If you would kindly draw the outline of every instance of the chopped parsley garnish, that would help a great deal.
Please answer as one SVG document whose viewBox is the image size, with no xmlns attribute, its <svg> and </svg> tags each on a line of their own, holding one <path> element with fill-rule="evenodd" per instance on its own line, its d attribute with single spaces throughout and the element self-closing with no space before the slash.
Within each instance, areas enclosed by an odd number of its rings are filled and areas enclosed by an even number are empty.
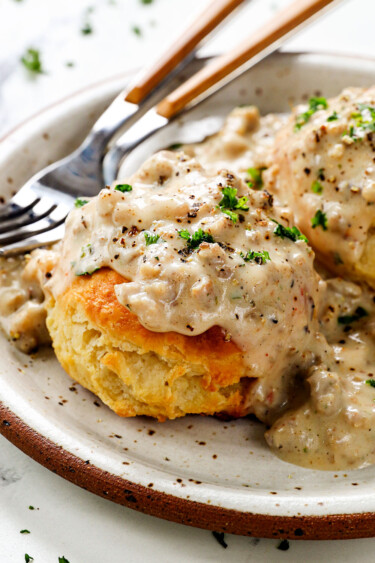
<svg viewBox="0 0 375 563">
<path fill-rule="evenodd" d="M 132 30 L 133 33 L 139 37 L 142 35 L 142 32 L 140 27 L 138 26 L 132 26 L 131 30 Z"/>
<path fill-rule="evenodd" d="M 77 197 L 74 204 L 76 208 L 80 208 L 87 204 L 88 202 L 89 201 L 84 199 L 78 198 Z"/>
<path fill-rule="evenodd" d="M 26 529 L 24 529 L 19 532 L 22 534 L 30 534 L 30 531 Z"/>
<path fill-rule="evenodd" d="M 28 563 L 35 560 L 34 559 L 34 558 L 28 554 L 26 552 L 25 557 L 25 562 Z"/>
<path fill-rule="evenodd" d="M 263 188 L 263 184 L 262 173 L 267 168 L 265 167 L 258 168 L 250 167 L 247 171 L 247 172 L 250 176 L 252 180 L 249 182 L 247 182 L 248 186 L 253 189 L 258 190 L 262 189 Z"/>
<path fill-rule="evenodd" d="M 187 241 L 187 247 L 190 249 L 195 249 L 199 247 L 201 243 L 205 242 L 210 243 L 215 243 L 215 241 L 211 234 L 206 232 L 199 228 L 192 236 L 186 229 L 178 231 L 180 237 Z"/>
<path fill-rule="evenodd" d="M 167 148 L 167 150 L 172 150 L 170 151 L 177 150 L 183 146 L 182 143 L 174 143 L 170 145 Z"/>
<path fill-rule="evenodd" d="M 246 255 L 241 252 L 240 255 L 244 260 L 245 262 L 254 261 L 261 265 L 266 263 L 267 260 L 271 260 L 271 259 L 268 252 L 266 251 L 260 251 L 258 252 L 250 250 L 246 253 Z"/>
<path fill-rule="evenodd" d="M 341 324 L 345 325 L 349 325 L 363 318 L 364 317 L 368 316 L 368 313 L 363 307 L 359 306 L 355 311 L 353 315 L 349 315 L 339 316 L 338 319 L 338 323 Z"/>
<path fill-rule="evenodd" d="M 358 106 L 358 111 L 352 113 L 351 117 L 354 121 L 355 125 L 350 125 L 349 131 L 345 131 L 342 136 L 348 136 L 354 140 L 355 142 L 360 141 L 363 137 L 363 133 L 366 131 L 375 132 L 375 107 L 365 104 L 360 103 Z"/>
<path fill-rule="evenodd" d="M 96 267 L 92 270 L 90 271 L 80 272 L 82 273 L 77 273 L 74 275 L 79 276 L 91 275 L 95 272 L 101 269 L 99 268 L 101 267 Z"/>
<path fill-rule="evenodd" d="M 42 63 L 40 57 L 40 51 L 33 48 L 29 48 L 21 59 L 22 64 L 31 72 L 37 74 L 41 74 L 44 72 L 42 67 Z"/>
<path fill-rule="evenodd" d="M 295 242 L 298 240 L 302 240 L 308 244 L 308 240 L 306 236 L 301 233 L 298 228 L 294 226 L 290 228 L 284 226 L 276 221 L 277 220 L 272 219 L 273 222 L 277 224 L 277 226 L 274 231 L 274 235 L 281 237 L 282 239 L 287 238 Z"/>
<path fill-rule="evenodd" d="M 141 3 L 147 5 L 151 4 L 153 1 L 154 0 L 141 0 Z"/>
<path fill-rule="evenodd" d="M 221 209 L 222 212 L 229 216 L 231 220 L 235 223 L 238 219 L 238 214 L 233 210 L 239 210 L 248 211 L 249 209 L 246 195 L 238 199 L 237 196 L 237 189 L 229 186 L 222 189 L 223 197 L 219 203 L 220 204 L 216 207 Z"/>
<path fill-rule="evenodd" d="M 153 235 L 148 232 L 144 232 L 144 234 L 146 245 L 147 246 L 157 243 L 160 237 L 157 233 Z"/>
<path fill-rule="evenodd" d="M 132 186 L 128 184 L 117 184 L 114 189 L 123 193 L 132 191 Z"/>
<path fill-rule="evenodd" d="M 325 213 L 320 210 L 317 210 L 314 216 L 311 221 L 312 227 L 314 229 L 319 226 L 325 231 L 327 230 L 327 217 Z"/>
<path fill-rule="evenodd" d="M 319 180 L 315 180 L 312 184 L 311 188 L 313 192 L 317 194 L 321 194 L 323 191 L 323 187 Z"/>
<path fill-rule="evenodd" d="M 309 120 L 312 115 L 319 110 L 328 108 L 328 104 L 326 98 L 322 97 L 313 97 L 309 99 L 309 108 L 304 112 L 296 116 L 296 120 L 294 128 L 295 131 L 299 131 Z"/>
<path fill-rule="evenodd" d="M 63 556 L 58 558 L 58 563 L 69 563 L 69 561 Z"/>
<path fill-rule="evenodd" d="M 334 111 L 327 119 L 328 122 L 334 121 L 339 119 L 339 117 L 336 111 Z"/>
<path fill-rule="evenodd" d="M 27 508 L 29 508 L 29 510 L 35 510 L 34 506 L 31 505 Z"/>
<path fill-rule="evenodd" d="M 366 379 L 366 384 L 370 386 L 375 388 L 375 379 L 368 379 L 367 381 Z"/>
<path fill-rule="evenodd" d="M 93 28 L 91 23 L 89 22 L 87 20 L 81 28 L 81 33 L 84 35 L 88 35 L 93 33 Z"/>
</svg>

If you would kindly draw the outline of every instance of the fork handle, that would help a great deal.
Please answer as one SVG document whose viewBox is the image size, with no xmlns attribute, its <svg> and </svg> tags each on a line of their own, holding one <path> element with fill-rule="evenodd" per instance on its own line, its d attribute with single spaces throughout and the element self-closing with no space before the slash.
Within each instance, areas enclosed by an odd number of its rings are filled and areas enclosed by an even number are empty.
<svg viewBox="0 0 375 563">
<path fill-rule="evenodd" d="M 208 65 L 167 96 L 158 104 L 157 109 L 158 114 L 169 119 L 178 113 L 190 102 L 254 57 L 272 45 L 334 0 L 296 0 L 278 13 L 260 29 L 254 32 L 251 37 L 246 39 L 238 46 L 228 53 L 216 58 Z"/>
<path fill-rule="evenodd" d="M 195 46 L 237 7 L 245 0 L 213 0 L 209 5 L 167 50 L 159 59 L 139 75 L 131 85 L 124 100 L 138 105 L 152 90 L 156 86 L 193 50 Z"/>
</svg>

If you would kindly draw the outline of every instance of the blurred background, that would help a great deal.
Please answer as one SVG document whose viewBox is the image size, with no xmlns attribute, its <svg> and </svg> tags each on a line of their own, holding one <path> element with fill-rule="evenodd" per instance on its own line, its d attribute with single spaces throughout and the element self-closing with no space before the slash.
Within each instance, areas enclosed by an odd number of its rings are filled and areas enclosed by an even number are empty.
<svg viewBox="0 0 375 563">
<path fill-rule="evenodd" d="M 0 137 L 26 118 L 64 97 L 91 84 L 150 63 L 153 58 L 172 42 L 211 0 L 0 0 Z M 283 47 L 288 50 L 336 51 L 362 55 L 375 55 L 374 27 L 375 15 L 375 0 L 346 0 L 324 17 L 304 30 Z M 203 47 L 204 54 L 215 54 L 231 48 L 279 9 L 288 4 L 291 0 L 247 0 L 243 8 L 238 10 Z"/>
</svg>

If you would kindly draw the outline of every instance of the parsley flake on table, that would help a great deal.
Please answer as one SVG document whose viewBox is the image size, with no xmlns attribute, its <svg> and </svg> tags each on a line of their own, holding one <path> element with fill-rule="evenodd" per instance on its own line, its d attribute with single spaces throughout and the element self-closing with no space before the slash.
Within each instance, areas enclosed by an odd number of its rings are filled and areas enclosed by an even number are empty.
<svg viewBox="0 0 375 563">
<path fill-rule="evenodd" d="M 35 74 L 40 74 L 44 73 L 40 56 L 40 51 L 33 48 L 29 48 L 24 55 L 21 57 L 21 61 L 25 68 L 26 68 L 31 72 Z"/>
<path fill-rule="evenodd" d="M 84 199 L 78 198 L 77 197 L 74 204 L 76 208 L 80 208 L 87 204 L 88 202 L 89 201 Z"/>
<path fill-rule="evenodd" d="M 132 186 L 128 184 L 117 184 L 114 189 L 123 193 L 132 191 Z"/>
<path fill-rule="evenodd" d="M 281 237 L 282 239 L 287 238 L 295 242 L 298 240 L 302 240 L 308 244 L 308 240 L 306 236 L 301 233 L 298 228 L 294 226 L 290 228 L 284 226 L 276 221 L 277 220 L 272 219 L 273 222 L 277 224 L 277 226 L 274 231 L 274 235 Z"/>
<path fill-rule="evenodd" d="M 325 213 L 320 210 L 317 210 L 314 216 L 311 220 L 311 224 L 313 229 L 314 229 L 319 226 L 325 231 L 328 229 L 327 224 L 327 217 Z"/>
<path fill-rule="evenodd" d="M 191 235 L 186 229 L 178 231 L 179 236 L 184 239 L 187 243 L 187 247 L 190 249 L 195 249 L 199 247 L 201 243 L 205 242 L 210 243 L 215 243 L 215 241 L 211 234 L 206 232 L 200 228 Z"/>
<path fill-rule="evenodd" d="M 241 198 L 237 199 L 237 189 L 229 186 L 222 189 L 223 197 L 216 208 L 220 209 L 225 214 L 229 216 L 233 223 L 237 222 L 238 218 L 238 213 L 235 212 L 235 210 L 240 210 L 247 211 L 249 210 L 247 198 L 246 196 L 242 196 Z"/>
<path fill-rule="evenodd" d="M 147 5 L 152 4 L 153 2 L 153 0 L 140 0 L 142 4 Z"/>
<path fill-rule="evenodd" d="M 64 558 L 66 557 L 64 556 L 58 558 L 58 563 L 71 563 L 67 560 L 69 559 Z"/>
<path fill-rule="evenodd" d="M 375 379 L 371 379 L 373 378 L 366 380 L 366 384 L 370 386 L 375 388 Z"/>
<path fill-rule="evenodd" d="M 133 33 L 139 37 L 142 36 L 142 31 L 140 27 L 135 25 L 131 27 L 131 29 Z"/>
<path fill-rule="evenodd" d="M 352 315 L 347 315 L 339 316 L 338 319 L 338 323 L 341 324 L 345 325 L 349 325 L 363 318 L 364 317 L 368 316 L 368 313 L 363 307 L 359 306 Z"/>
<path fill-rule="evenodd" d="M 160 238 L 161 237 L 157 234 L 152 235 L 152 234 L 148 232 L 144 232 L 144 234 L 146 245 L 147 246 L 157 243 Z"/>
<path fill-rule="evenodd" d="M 34 558 L 28 554 L 26 552 L 25 557 L 25 562 L 28 563 L 35 560 L 34 559 Z"/>
<path fill-rule="evenodd" d="M 26 529 L 24 529 L 19 531 L 21 532 L 19 533 L 24 534 L 30 534 L 30 531 Z"/>
<path fill-rule="evenodd" d="M 250 188 L 257 190 L 261 190 L 263 187 L 263 183 L 262 174 L 265 169 L 266 171 L 266 167 L 254 168 L 256 167 L 250 167 L 247 171 L 247 172 L 251 178 L 251 181 L 246 182 Z"/>
<path fill-rule="evenodd" d="M 304 112 L 296 116 L 296 123 L 295 121 L 294 131 L 299 131 L 309 120 L 312 115 L 319 110 L 326 109 L 328 108 L 328 104 L 326 98 L 322 97 L 313 97 L 309 99 L 309 105 L 308 109 Z"/>
<path fill-rule="evenodd" d="M 245 262 L 254 261 L 259 264 L 261 265 L 265 264 L 267 260 L 271 260 L 268 251 L 260 251 L 258 252 L 250 250 L 245 254 L 241 252 L 240 255 L 243 259 Z"/>
</svg>

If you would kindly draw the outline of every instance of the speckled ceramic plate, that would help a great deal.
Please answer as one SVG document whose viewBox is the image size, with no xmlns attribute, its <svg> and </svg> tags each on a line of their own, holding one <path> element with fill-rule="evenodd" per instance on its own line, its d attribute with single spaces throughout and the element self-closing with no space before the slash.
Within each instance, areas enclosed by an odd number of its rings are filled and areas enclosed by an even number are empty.
<svg viewBox="0 0 375 563">
<path fill-rule="evenodd" d="M 114 414 L 92 394 L 73 383 L 58 364 L 51 349 L 30 358 L 19 352 L 0 335 L 0 430 L 5 436 L 29 455 L 61 476 L 99 495 L 152 515 L 199 527 L 261 537 L 280 537 L 318 539 L 367 537 L 375 535 L 375 466 L 350 472 L 321 472 L 300 468 L 278 460 L 268 449 L 263 438 L 264 427 L 253 419 L 224 422 L 211 418 L 193 416 L 160 424 L 147 418 L 121 419 Z M 212 114 L 224 114 L 237 104 L 250 102 L 259 105 L 262 112 L 287 110 L 290 104 L 318 93 L 328 96 L 335 95 L 345 86 L 369 85 L 375 82 L 375 64 L 373 60 L 323 55 L 276 55 L 256 67 L 198 109 L 195 118 Z M 126 82 L 123 77 L 90 88 L 43 112 L 14 131 L 0 143 L 0 191 L 6 198 L 38 169 L 71 151 L 81 140 L 96 117 Z M 143 157 L 154 148 L 167 145 L 165 136 L 148 142 L 138 156 Z"/>
</svg>

